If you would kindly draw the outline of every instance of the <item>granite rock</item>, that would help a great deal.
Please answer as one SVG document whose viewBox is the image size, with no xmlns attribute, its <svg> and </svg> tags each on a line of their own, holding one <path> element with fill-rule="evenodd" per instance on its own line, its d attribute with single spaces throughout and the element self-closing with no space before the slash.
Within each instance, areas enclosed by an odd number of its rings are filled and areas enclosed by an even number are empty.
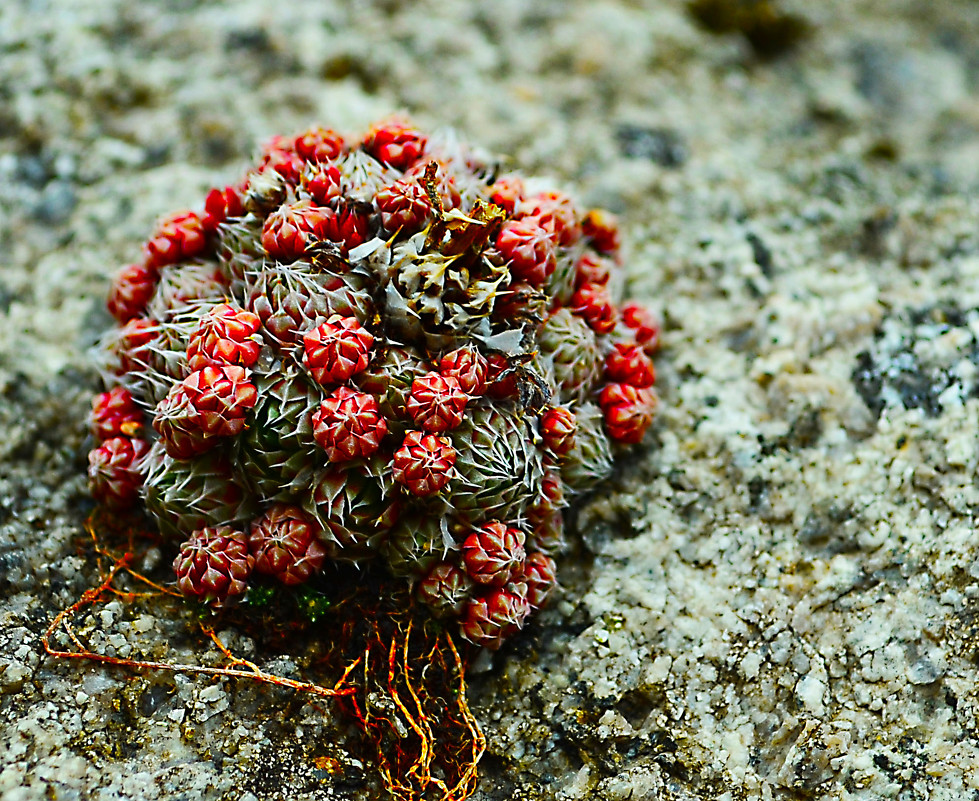
<svg viewBox="0 0 979 801">
<path fill-rule="evenodd" d="M 588 501 L 576 515 L 579 549 L 561 565 L 561 593 L 527 630 L 471 677 L 472 704 L 490 742 L 476 799 L 959 799 L 976 794 L 979 613 L 979 236 L 977 95 L 979 11 L 971 0 L 921 5 L 903 0 L 777 4 L 806 17 L 810 34 L 779 58 L 761 62 L 741 37 L 699 29 L 683 2 L 497 2 L 277 4 L 100 0 L 12 0 L 0 12 L 0 788 L 1 799 L 356 799 L 377 797 L 376 775 L 353 751 L 342 719 L 284 689 L 160 673 L 133 674 L 45 657 L 39 639 L 51 619 L 98 579 L 81 524 L 91 509 L 84 487 L 85 413 L 97 380 L 85 350 L 109 321 L 102 304 L 111 273 L 134 256 L 157 216 L 196 202 L 209 186 L 232 181 L 264 138 L 320 122 L 353 130 L 395 108 L 407 108 L 425 128 L 451 124 L 529 173 L 548 173 L 589 204 L 615 209 L 629 231 L 631 292 L 662 312 L 661 410 L 645 451 L 618 469 L 611 491 Z M 121 656 L 142 651 L 188 660 L 215 660 L 185 613 L 149 603 L 136 612 L 114 601 L 78 626 L 91 645 Z M 235 650 L 284 675 L 301 675 L 303 654 L 269 654 L 231 628 L 221 634 Z"/>
</svg>

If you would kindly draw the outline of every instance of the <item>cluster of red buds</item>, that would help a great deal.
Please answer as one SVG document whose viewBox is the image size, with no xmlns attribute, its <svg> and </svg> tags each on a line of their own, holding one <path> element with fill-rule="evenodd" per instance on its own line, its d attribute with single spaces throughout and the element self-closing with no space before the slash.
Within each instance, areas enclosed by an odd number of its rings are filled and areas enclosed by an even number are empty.
<svg viewBox="0 0 979 801">
<path fill-rule="evenodd" d="M 614 216 L 602 210 L 581 210 L 570 196 L 499 169 L 495 161 L 446 134 L 428 136 L 403 118 L 391 118 L 354 140 L 322 127 L 272 141 L 240 183 L 210 191 L 200 211 L 179 212 L 163 220 L 143 247 L 142 259 L 121 269 L 109 293 L 108 309 L 119 323 L 102 347 L 106 391 L 93 400 L 90 486 L 95 499 L 118 510 L 143 504 L 165 535 L 177 537 L 176 585 L 187 597 L 218 608 L 233 604 L 258 584 L 289 588 L 320 580 L 335 561 L 373 563 L 411 584 L 418 599 L 475 644 L 496 649 L 545 603 L 556 585 L 556 557 L 565 547 L 564 507 L 609 476 L 615 455 L 642 440 L 653 419 L 658 322 L 644 307 L 624 301 L 620 234 Z"/>
</svg>

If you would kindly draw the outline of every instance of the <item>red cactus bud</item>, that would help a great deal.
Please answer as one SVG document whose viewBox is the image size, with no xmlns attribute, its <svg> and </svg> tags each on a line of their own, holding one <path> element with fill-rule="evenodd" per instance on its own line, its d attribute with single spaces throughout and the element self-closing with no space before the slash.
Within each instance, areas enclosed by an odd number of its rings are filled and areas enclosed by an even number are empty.
<svg viewBox="0 0 979 801">
<path fill-rule="evenodd" d="M 541 484 L 541 496 L 537 504 L 546 504 L 549 510 L 555 510 L 566 506 L 564 487 L 559 470 L 554 466 L 546 466 L 544 475 Z"/>
<path fill-rule="evenodd" d="M 478 396 L 484 392 L 489 365 L 486 358 L 471 344 L 457 349 L 443 356 L 439 363 L 439 371 L 445 376 L 450 376 L 457 379 L 462 391 L 472 396 Z"/>
<path fill-rule="evenodd" d="M 614 329 L 617 318 L 617 313 L 605 286 L 594 284 L 584 284 L 578 288 L 572 297 L 569 306 L 574 313 L 582 317 L 597 334 L 606 334 Z"/>
<path fill-rule="evenodd" d="M 556 563 L 552 558 L 540 552 L 534 552 L 527 555 L 520 579 L 526 586 L 526 599 L 532 608 L 536 609 L 543 606 L 547 598 L 556 585 Z"/>
<path fill-rule="evenodd" d="M 305 582 L 322 567 L 327 552 L 317 537 L 320 529 L 317 523 L 298 507 L 277 503 L 252 524 L 249 539 L 249 549 L 255 559 L 254 568 L 256 572 L 273 576 L 287 586 L 294 586 Z"/>
<path fill-rule="evenodd" d="M 332 315 L 327 321 L 303 336 L 303 363 L 317 382 L 324 385 L 343 382 L 365 369 L 369 362 L 369 354 L 374 341 L 373 337 L 355 318 Z"/>
<path fill-rule="evenodd" d="M 175 459 L 186 460 L 209 449 L 214 443 L 213 438 L 206 437 L 198 422 L 198 413 L 181 382 L 171 387 L 167 396 L 157 406 L 154 413 L 153 427 L 159 434 L 168 455 Z"/>
<path fill-rule="evenodd" d="M 653 363 L 640 346 L 616 343 L 611 351 L 606 357 L 606 375 L 609 381 L 629 384 L 638 388 L 647 388 L 652 386 L 655 380 L 655 371 Z"/>
<path fill-rule="evenodd" d="M 603 409 L 606 430 L 613 439 L 626 443 L 635 444 L 641 441 L 646 431 L 652 423 L 656 404 L 656 397 L 651 390 L 620 383 L 612 383 L 605 386 L 599 396 L 599 404 Z"/>
<path fill-rule="evenodd" d="M 244 594 L 247 589 L 247 581 L 254 567 L 254 559 L 249 552 L 247 536 L 243 533 L 228 526 L 205 527 L 195 532 L 182 546 L 172 566 L 177 577 L 177 588 L 186 596 L 219 607 L 229 604 Z"/>
<path fill-rule="evenodd" d="M 451 563 L 441 562 L 436 564 L 418 584 L 416 590 L 419 599 L 428 606 L 439 616 L 457 616 L 462 610 L 471 593 L 474 584 L 464 571 Z"/>
<path fill-rule="evenodd" d="M 150 351 L 150 345 L 158 336 L 159 325 L 155 320 L 144 318 L 135 318 L 130 320 L 120 328 L 117 339 L 113 345 L 113 350 L 119 357 L 118 371 L 120 375 L 130 372 L 139 372 L 147 368 Z"/>
<path fill-rule="evenodd" d="M 207 196 L 205 202 L 205 212 L 202 219 L 203 227 L 209 232 L 216 230 L 219 224 L 231 217 L 238 217 L 244 215 L 244 208 L 236 187 L 228 186 L 223 189 L 212 189 Z"/>
<path fill-rule="evenodd" d="M 507 262 L 512 274 L 516 279 L 525 281 L 537 287 L 543 286 L 556 267 L 554 244 L 551 234 L 533 220 L 512 220 L 504 224 L 497 236 L 496 247 Z"/>
<path fill-rule="evenodd" d="M 323 206 L 333 205 L 341 196 L 341 175 L 337 166 L 332 163 L 317 162 L 306 166 L 301 177 L 301 185 L 314 201 Z"/>
<path fill-rule="evenodd" d="M 89 452 L 89 463 L 88 474 L 90 491 L 95 500 L 113 509 L 123 509 L 133 506 L 138 498 L 139 489 L 142 484 L 142 475 L 139 468 L 140 462 L 149 450 L 149 445 L 143 440 L 120 435 L 107 440 Z"/>
<path fill-rule="evenodd" d="M 294 141 L 295 150 L 301 158 L 309 162 L 323 162 L 337 158 L 344 151 L 344 141 L 342 136 L 335 131 L 319 127 L 315 127 L 297 136 Z"/>
<path fill-rule="evenodd" d="M 407 234 L 415 233 L 423 228 L 432 214 L 432 205 L 426 190 L 417 180 L 401 179 L 377 191 L 374 202 L 380 214 L 383 227 L 390 232 L 402 231 Z"/>
<path fill-rule="evenodd" d="M 259 171 L 274 171 L 288 182 L 294 186 L 298 184 L 300 175 L 304 166 L 304 160 L 295 149 L 295 143 L 288 141 L 285 137 L 277 136 L 268 142 L 263 150 L 263 160 Z"/>
<path fill-rule="evenodd" d="M 537 224 L 552 234 L 555 242 L 563 247 L 574 244 L 581 237 L 581 227 L 578 223 L 577 214 L 573 201 L 566 195 L 556 190 L 537 194 L 519 203 L 516 210 L 516 217 L 525 219 L 533 218 Z"/>
<path fill-rule="evenodd" d="M 300 258 L 305 254 L 308 246 L 321 239 L 320 229 L 326 225 L 326 221 L 331 213 L 329 209 L 314 206 L 307 201 L 300 201 L 281 207 L 268 216 L 263 226 L 262 245 L 270 256 L 284 262 L 290 262 Z"/>
<path fill-rule="evenodd" d="M 490 354 L 487 358 L 487 394 L 496 399 L 505 399 L 514 397 L 519 393 L 515 373 L 509 372 L 510 365 L 506 357 L 501 354 Z"/>
<path fill-rule="evenodd" d="M 548 409 L 540 418 L 540 430 L 546 448 L 558 457 L 566 456 L 573 449 L 577 427 L 577 421 L 573 412 L 566 407 L 559 406 Z"/>
<path fill-rule="evenodd" d="M 598 397 L 598 403 L 603 410 L 619 405 L 625 404 L 627 405 L 642 402 L 651 402 L 652 394 L 650 390 L 636 387 L 626 383 L 608 383 L 602 389 Z"/>
<path fill-rule="evenodd" d="M 510 214 L 513 214 L 519 202 L 524 199 L 525 188 L 522 179 L 515 174 L 500 176 L 487 190 L 491 202 L 502 208 Z"/>
<path fill-rule="evenodd" d="M 483 597 L 471 599 L 466 606 L 461 621 L 461 630 L 464 637 L 475 644 L 495 650 L 499 648 L 508 636 L 521 628 L 531 610 L 530 605 L 526 598 L 506 590 L 496 589 Z"/>
<path fill-rule="evenodd" d="M 123 435 L 132 437 L 137 433 L 143 422 L 143 414 L 128 390 L 121 386 L 116 386 L 106 392 L 100 393 L 93 398 L 90 425 L 93 435 L 101 441 Z"/>
<path fill-rule="evenodd" d="M 206 232 L 202 217 L 197 213 L 189 211 L 170 215 L 160 223 L 155 234 L 144 246 L 147 266 L 160 267 L 194 257 L 202 253 L 207 245 Z"/>
<path fill-rule="evenodd" d="M 190 374 L 181 384 L 196 414 L 195 422 L 206 437 L 236 436 L 244 427 L 246 414 L 257 402 L 257 389 L 248 379 L 247 370 L 238 366 L 216 366 L 210 365 Z"/>
<path fill-rule="evenodd" d="M 325 209 L 322 219 L 317 225 L 315 232 L 319 238 L 339 245 L 342 254 L 346 255 L 350 249 L 354 248 L 366 241 L 370 232 L 369 220 L 364 214 L 350 207 L 344 206 L 336 210 Z"/>
<path fill-rule="evenodd" d="M 363 143 L 364 150 L 379 161 L 397 169 L 405 170 L 417 161 L 421 156 L 427 143 L 427 138 L 402 118 L 392 117 L 373 126 L 368 133 Z"/>
<path fill-rule="evenodd" d="M 256 314 L 227 303 L 222 303 L 210 309 L 204 317 L 190 338 L 187 353 L 189 370 L 195 371 L 209 365 L 235 365 L 248 368 L 253 366 L 259 357 L 261 343 L 254 338 L 262 322 Z"/>
<path fill-rule="evenodd" d="M 159 277 L 156 267 L 148 264 L 132 264 L 121 269 L 114 280 L 107 301 L 108 311 L 121 323 L 125 323 L 143 313 L 153 294 Z"/>
<path fill-rule="evenodd" d="M 543 504 L 538 504 L 527 511 L 527 518 L 531 532 L 529 543 L 538 550 L 548 553 L 560 552 L 566 544 L 564 533 L 564 523 L 563 514 L 560 509 L 552 509 L 546 512 Z"/>
<path fill-rule="evenodd" d="M 650 311 L 640 304 L 633 302 L 627 302 L 621 308 L 622 320 L 628 328 L 632 329 L 637 343 L 642 346 L 648 355 L 652 355 L 658 350 L 661 326 L 659 322 Z"/>
<path fill-rule="evenodd" d="M 593 209 L 585 216 L 582 222 L 583 234 L 591 240 L 591 244 L 598 252 L 608 254 L 616 252 L 620 246 L 620 236 L 617 218 L 611 213 L 602 209 Z"/>
<path fill-rule="evenodd" d="M 492 521 L 482 526 L 467 537 L 462 545 L 462 554 L 467 573 L 474 581 L 481 584 L 504 585 L 520 568 L 525 558 L 525 534 L 519 529 L 507 526 L 499 521 Z"/>
<path fill-rule="evenodd" d="M 387 424 L 380 412 L 375 398 L 369 394 L 355 391 L 345 387 L 339 387 L 324 400 L 312 418 L 314 440 L 326 451 L 329 462 L 343 462 L 370 456 L 378 450 L 387 430 Z"/>
<path fill-rule="evenodd" d="M 459 381 L 454 377 L 431 372 L 413 380 L 406 406 L 406 410 L 416 425 L 426 431 L 440 433 L 456 428 L 462 421 L 468 395 L 461 390 Z"/>
<path fill-rule="evenodd" d="M 457 454 L 448 439 L 419 431 L 409 431 L 405 437 L 403 444 L 395 453 L 392 462 L 394 480 L 403 485 L 413 494 L 424 497 L 437 493 L 449 482 Z"/>
<path fill-rule="evenodd" d="M 564 493 L 564 485 L 559 471 L 550 466 L 545 472 L 541 486 L 541 494 L 534 504 L 527 509 L 526 516 L 531 531 L 526 548 L 551 553 L 560 551 L 565 544 L 563 516 L 561 510 L 566 504 Z"/>
<path fill-rule="evenodd" d="M 575 266 L 575 288 L 588 284 L 607 285 L 611 277 L 614 266 L 609 259 L 593 255 L 594 254 L 585 253 L 580 256 Z"/>
</svg>

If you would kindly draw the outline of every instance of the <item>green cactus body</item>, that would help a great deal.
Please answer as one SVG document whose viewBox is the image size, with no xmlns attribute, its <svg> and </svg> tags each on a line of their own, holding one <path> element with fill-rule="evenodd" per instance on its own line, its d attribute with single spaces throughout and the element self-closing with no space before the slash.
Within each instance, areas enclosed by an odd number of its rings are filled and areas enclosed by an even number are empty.
<svg viewBox="0 0 979 801">
<path fill-rule="evenodd" d="M 306 262 L 298 262 L 288 265 L 279 265 L 275 268 L 246 273 L 245 284 L 247 307 L 259 316 L 272 342 L 284 352 L 292 353 L 304 333 L 335 314 L 354 317 L 363 324 L 373 316 L 373 304 L 369 294 L 357 285 L 362 282 L 360 276 L 343 276 L 328 270 L 321 270 Z"/>
<path fill-rule="evenodd" d="M 388 422 L 389 430 L 402 436 L 405 429 L 410 426 L 410 419 L 407 414 L 406 407 L 413 381 L 432 371 L 433 367 L 415 347 L 389 345 L 375 348 L 375 355 L 367 369 L 356 376 L 355 383 L 360 390 L 374 396 L 382 413 Z"/>
<path fill-rule="evenodd" d="M 483 405 L 473 408 L 467 420 L 452 435 L 452 442 L 457 454 L 455 465 L 457 475 L 450 481 L 448 502 L 459 520 L 472 524 L 492 519 L 508 520 L 520 518 L 526 509 L 539 495 L 543 475 L 542 456 L 529 430 L 529 422 L 522 411 L 512 407 L 486 401 Z"/>
<path fill-rule="evenodd" d="M 632 302 L 617 308 L 624 284 L 617 224 L 606 211 L 579 212 L 569 195 L 539 188 L 515 174 L 498 176 L 498 165 L 448 132 L 428 137 L 401 118 L 376 125 L 357 143 L 323 127 L 273 141 L 243 181 L 209 192 L 202 211 L 183 211 L 162 219 L 143 248 L 143 261 L 123 267 L 114 280 L 107 308 L 120 327 L 104 339 L 100 371 L 109 391 L 94 398 L 89 476 L 94 496 L 118 510 L 142 501 L 165 537 L 183 545 L 175 567 L 184 594 L 219 609 L 258 594 L 268 577 L 329 595 L 320 574 L 329 560 L 367 564 L 411 583 L 417 599 L 473 643 L 496 649 L 555 587 L 553 556 L 564 549 L 564 499 L 590 491 L 611 474 L 614 451 L 642 440 L 655 408 L 653 356 L 661 326 L 648 312 Z"/>
<path fill-rule="evenodd" d="M 208 299 L 221 300 L 227 293 L 227 287 L 219 269 L 212 263 L 191 262 L 174 264 L 163 267 L 153 296 L 147 306 L 147 313 L 151 318 L 161 322 L 167 321 L 185 310 L 196 301 Z"/>
<path fill-rule="evenodd" d="M 547 287 L 548 294 L 562 304 L 567 304 L 574 291 L 576 272 L 576 264 L 583 248 L 579 246 L 567 250 L 558 257 L 556 263 L 556 268 L 548 280 Z"/>
<path fill-rule="evenodd" d="M 576 316 L 567 308 L 562 308 L 554 313 L 541 327 L 538 342 L 540 353 L 550 364 L 560 400 L 564 403 L 587 399 L 602 375 L 602 356 L 595 334 L 581 318 Z"/>
<path fill-rule="evenodd" d="M 377 556 L 379 547 L 398 518 L 398 506 L 385 491 L 380 482 L 357 465 L 352 465 L 345 469 L 328 468 L 317 471 L 303 500 L 304 507 L 321 523 L 323 542 L 332 558 L 357 562 L 369 560 Z"/>
<path fill-rule="evenodd" d="M 191 460 L 176 460 L 166 455 L 159 440 L 152 447 L 146 461 L 143 495 L 146 508 L 155 519 L 162 533 L 180 540 L 207 526 L 228 525 L 249 520 L 256 511 L 255 498 L 235 480 L 232 463 L 225 452 L 212 452 Z"/>
<path fill-rule="evenodd" d="M 410 514 L 402 517 L 391 530 L 389 535 L 381 545 L 381 552 L 388 570 L 394 577 L 414 580 L 421 579 L 447 553 L 446 538 L 443 532 L 444 521 L 438 516 L 423 514 Z"/>
<path fill-rule="evenodd" d="M 304 495 L 308 490 L 313 472 L 323 460 L 313 438 L 311 419 L 322 399 L 322 393 L 297 367 L 284 367 L 277 361 L 255 379 L 259 399 L 246 430 L 237 443 L 236 461 L 244 467 L 249 479 L 263 501 L 284 500 Z"/>
<path fill-rule="evenodd" d="M 370 204 L 380 189 L 392 183 L 400 177 L 400 173 L 384 165 L 363 151 L 355 150 L 349 153 L 338 162 L 344 198 L 355 203 Z"/>
<path fill-rule="evenodd" d="M 234 294 L 240 295 L 244 286 L 246 273 L 259 271 L 265 255 L 261 245 L 261 237 L 264 218 L 254 214 L 248 214 L 243 217 L 229 219 L 219 227 L 218 238 L 218 262 L 221 272 Z"/>
<path fill-rule="evenodd" d="M 603 413 L 596 404 L 584 403 L 576 407 L 577 428 L 573 447 L 560 464 L 561 475 L 567 487 L 572 493 L 579 494 L 591 489 L 611 475 L 613 464 L 610 441 L 603 429 Z"/>
<path fill-rule="evenodd" d="M 148 369 L 141 374 L 142 383 L 139 395 L 150 406 L 154 406 L 165 398 L 173 384 L 187 377 L 190 372 L 187 361 L 187 349 L 191 335 L 197 328 L 203 315 L 220 301 L 219 296 L 189 302 L 170 316 L 167 321 L 158 324 L 154 338 L 148 349 Z"/>
</svg>

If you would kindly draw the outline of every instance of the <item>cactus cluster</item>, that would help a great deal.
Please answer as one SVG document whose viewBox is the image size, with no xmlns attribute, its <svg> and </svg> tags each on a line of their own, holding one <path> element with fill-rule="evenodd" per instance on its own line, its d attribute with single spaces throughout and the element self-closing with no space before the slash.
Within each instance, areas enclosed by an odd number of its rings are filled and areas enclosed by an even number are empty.
<svg viewBox="0 0 979 801">
<path fill-rule="evenodd" d="M 295 587 L 314 578 L 329 561 L 372 562 L 410 583 L 418 599 L 476 644 L 496 648 L 545 602 L 555 583 L 555 556 L 564 545 L 563 509 L 609 475 L 616 452 L 641 440 L 652 420 L 656 322 L 641 306 L 624 302 L 619 236 L 614 217 L 600 209 L 582 213 L 567 195 L 535 186 L 449 134 L 427 136 L 399 117 L 379 122 L 357 141 L 321 128 L 271 142 L 240 184 L 210 191 L 201 210 L 178 213 L 160 222 L 137 263 L 122 268 L 111 289 L 107 307 L 119 323 L 99 348 L 107 390 L 93 400 L 89 485 L 96 500 L 117 510 L 144 504 L 162 533 L 180 545 L 174 565 L 178 587 L 187 597 L 219 608 L 237 602 L 256 582 Z"/>
</svg>

